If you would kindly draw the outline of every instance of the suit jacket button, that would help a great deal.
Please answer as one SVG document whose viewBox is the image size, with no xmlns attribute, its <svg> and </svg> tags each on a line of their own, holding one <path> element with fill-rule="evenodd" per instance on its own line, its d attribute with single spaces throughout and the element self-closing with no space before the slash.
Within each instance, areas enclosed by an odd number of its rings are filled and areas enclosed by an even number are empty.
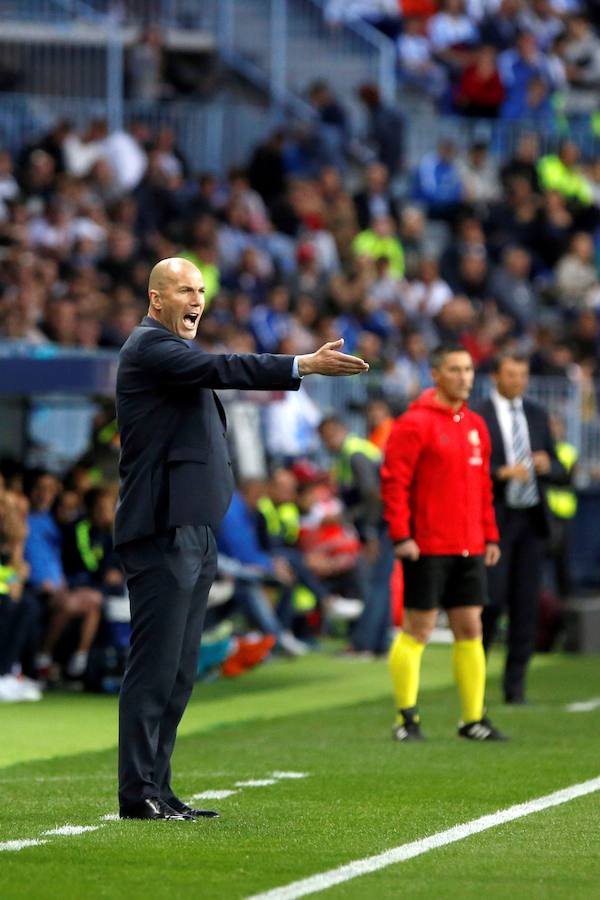
<svg viewBox="0 0 600 900">
<path fill-rule="evenodd" d="M 230 460 L 227 461 L 228 466 L 230 466 L 230 468 L 232 464 Z"/>
</svg>

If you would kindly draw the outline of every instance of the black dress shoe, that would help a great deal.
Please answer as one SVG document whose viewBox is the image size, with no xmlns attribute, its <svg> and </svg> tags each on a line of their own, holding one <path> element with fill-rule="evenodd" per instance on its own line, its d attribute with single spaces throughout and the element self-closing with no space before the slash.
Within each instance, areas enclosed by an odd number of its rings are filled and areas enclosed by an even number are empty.
<svg viewBox="0 0 600 900">
<path fill-rule="evenodd" d="M 506 705 L 524 706 L 528 705 L 528 702 L 524 695 L 518 694 L 515 695 L 507 694 L 504 701 Z"/>
<path fill-rule="evenodd" d="M 121 805 L 119 814 L 121 819 L 154 820 L 159 819 L 166 820 L 193 821 L 195 817 L 183 811 L 176 810 L 160 798 L 145 798 L 137 802 Z"/>
<path fill-rule="evenodd" d="M 177 812 L 193 818 L 212 818 L 219 817 L 219 813 L 215 811 L 198 809 L 192 808 L 176 797 L 170 797 L 167 803 L 171 808 Z"/>
</svg>

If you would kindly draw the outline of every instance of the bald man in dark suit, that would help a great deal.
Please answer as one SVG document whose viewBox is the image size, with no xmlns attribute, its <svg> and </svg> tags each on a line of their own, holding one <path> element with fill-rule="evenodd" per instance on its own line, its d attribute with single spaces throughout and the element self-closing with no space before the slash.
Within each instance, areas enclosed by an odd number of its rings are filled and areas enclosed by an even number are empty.
<svg viewBox="0 0 600 900">
<path fill-rule="evenodd" d="M 214 390 L 220 388 L 263 390 L 297 390 L 305 374 L 350 375 L 369 370 L 366 362 L 341 352 L 342 340 L 326 344 L 314 353 L 296 357 L 264 354 L 216 355 L 203 352 L 193 343 L 204 307 L 204 282 L 201 272 L 186 259 L 173 258 L 160 261 L 149 276 L 149 312 L 121 349 L 117 379 L 117 414 L 121 438 L 120 491 L 115 524 L 115 545 L 121 557 L 129 591 L 131 611 L 131 637 L 129 658 L 121 690 L 119 716 L 119 798 L 121 818 L 193 820 L 218 815 L 212 811 L 192 809 L 177 797 L 171 785 L 170 762 L 178 726 L 193 688 L 208 593 L 216 572 L 217 554 L 214 534 L 230 502 L 234 482 L 227 448 L 225 412 Z"/>
</svg>

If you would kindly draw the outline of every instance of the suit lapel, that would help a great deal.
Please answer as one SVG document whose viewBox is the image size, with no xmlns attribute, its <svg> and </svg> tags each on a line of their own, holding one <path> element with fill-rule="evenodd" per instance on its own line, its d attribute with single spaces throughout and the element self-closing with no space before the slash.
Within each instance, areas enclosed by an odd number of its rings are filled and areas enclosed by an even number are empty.
<svg viewBox="0 0 600 900">
<path fill-rule="evenodd" d="M 488 410 L 487 420 L 489 429 L 492 447 L 492 454 L 495 464 L 495 468 L 506 464 L 506 457 L 504 441 L 497 415 L 495 406 L 492 400 L 488 399 L 486 402 Z"/>
<path fill-rule="evenodd" d="M 225 411 L 223 405 L 220 400 L 216 392 L 212 390 L 212 393 L 214 400 L 219 416 L 224 428 L 227 429 L 227 420 Z"/>
</svg>

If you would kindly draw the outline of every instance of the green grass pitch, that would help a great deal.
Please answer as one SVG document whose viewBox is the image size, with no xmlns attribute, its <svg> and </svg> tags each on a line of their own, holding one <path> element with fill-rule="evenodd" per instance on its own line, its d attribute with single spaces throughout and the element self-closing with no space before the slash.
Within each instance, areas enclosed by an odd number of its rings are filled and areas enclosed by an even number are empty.
<svg viewBox="0 0 600 900">
<path fill-rule="evenodd" d="M 432 834 L 492 812 L 600 775 L 600 709 L 585 713 L 568 713 L 565 704 L 600 696 L 600 657 L 538 656 L 531 677 L 531 706 L 519 708 L 500 707 L 497 681 L 501 655 L 492 658 L 489 695 L 491 717 L 513 739 L 507 744 L 475 744 L 456 739 L 457 699 L 451 680 L 449 647 L 430 647 L 424 658 L 421 708 L 427 744 L 398 746 L 391 741 L 392 708 L 386 664 L 350 662 L 324 653 L 293 662 L 273 662 L 235 681 L 198 686 L 182 724 L 174 762 L 176 788 L 183 799 L 205 790 L 237 790 L 224 800 L 202 801 L 221 810 L 221 819 L 194 823 L 100 821 L 103 815 L 115 812 L 116 698 L 51 695 L 38 704 L 0 706 L 0 842 L 37 838 L 47 843 L 0 855 L 0 900 L 115 900 L 247 897 Z M 334 887 L 320 895 L 333 898 L 545 898 L 600 898 L 600 793 L 594 793 Z M 234 788 L 237 781 L 266 779 L 275 770 L 309 773 L 307 778 L 281 780 L 269 786 Z M 42 836 L 42 832 L 68 824 L 102 827 L 76 836 Z"/>
</svg>

